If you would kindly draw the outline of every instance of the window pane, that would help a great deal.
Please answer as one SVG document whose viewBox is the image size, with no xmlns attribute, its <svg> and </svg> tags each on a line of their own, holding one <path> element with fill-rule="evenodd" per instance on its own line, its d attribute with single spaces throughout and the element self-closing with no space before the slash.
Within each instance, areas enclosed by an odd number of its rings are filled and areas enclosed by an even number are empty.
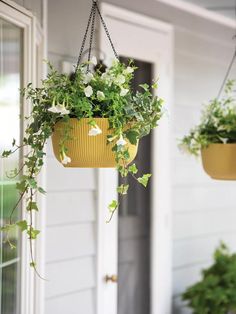
<svg viewBox="0 0 236 314">
<path fill-rule="evenodd" d="M 20 126 L 19 117 L 21 109 L 20 102 L 20 96 L 19 89 L 21 88 L 22 58 L 22 29 L 0 18 L 0 152 L 10 149 L 13 137 L 18 145 L 20 142 Z M 18 267 L 19 261 L 19 248 L 20 244 L 18 232 L 9 233 L 9 240 L 18 248 L 15 250 L 10 249 L 5 234 L 1 234 L 0 241 L 0 305 L 1 313 L 17 314 L 17 302 L 19 291 L 17 287 L 19 279 Z M 19 169 L 21 156 L 21 151 L 6 159 L 0 159 L 0 224 L 3 225 L 9 222 L 9 217 L 18 197 L 18 194 L 15 185 L 19 178 L 9 179 L 9 171 L 15 169 Z M 17 209 L 12 216 L 12 221 L 20 220 L 19 212 Z"/>
<path fill-rule="evenodd" d="M 2 269 L 2 293 L 1 304 L 2 302 L 1 309 L 1 313 L 8 314 L 12 314 L 19 313 L 18 302 L 18 271 L 18 267 L 19 267 L 18 263 L 14 263 L 14 264 L 7 266 Z"/>
</svg>

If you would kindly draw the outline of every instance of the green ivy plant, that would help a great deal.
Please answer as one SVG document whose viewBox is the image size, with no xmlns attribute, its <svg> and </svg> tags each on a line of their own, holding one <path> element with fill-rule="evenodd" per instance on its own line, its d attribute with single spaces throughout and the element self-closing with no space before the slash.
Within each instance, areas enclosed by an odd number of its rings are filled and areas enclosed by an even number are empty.
<svg viewBox="0 0 236 314">
<path fill-rule="evenodd" d="M 221 243 L 214 253 L 214 263 L 208 268 L 202 271 L 202 279 L 198 282 L 186 290 L 182 296 L 182 300 L 187 301 L 189 307 L 193 310 L 193 314 L 227 314 L 236 312 L 236 254 L 231 254 L 227 246 L 223 243 Z"/>
<path fill-rule="evenodd" d="M 93 119 L 99 117 L 108 118 L 109 124 L 112 134 L 108 136 L 107 141 L 113 144 L 113 149 L 117 165 L 117 169 L 123 178 L 130 175 L 146 188 L 151 174 L 144 174 L 138 177 L 138 170 L 135 164 L 128 165 L 129 153 L 126 144 L 127 140 L 132 144 L 136 144 L 141 138 L 150 133 L 151 129 L 155 128 L 162 115 L 162 108 L 163 100 L 153 94 L 152 89 L 158 88 L 156 81 L 150 87 L 146 84 L 140 85 L 140 91 L 132 92 L 131 83 L 136 68 L 131 61 L 128 66 L 116 60 L 105 71 L 103 66 L 99 66 L 94 56 L 90 62 L 86 62 L 80 65 L 73 76 L 61 74 L 48 63 L 50 71 L 46 79 L 42 81 L 42 86 L 34 88 L 31 83 L 22 90 L 22 95 L 32 103 L 32 111 L 29 117 L 26 117 L 27 125 L 22 143 L 17 143 L 13 139 L 12 150 L 2 151 L 2 157 L 7 158 L 18 150 L 24 148 L 25 153 L 23 163 L 19 169 L 13 169 L 9 175 L 12 179 L 20 175 L 20 180 L 16 186 L 20 196 L 12 211 L 8 223 L 0 229 L 8 234 L 14 229 L 18 228 L 22 231 L 27 233 L 30 241 L 31 265 L 36 271 L 36 267 L 32 252 L 32 240 L 36 239 L 40 231 L 36 229 L 33 223 L 33 212 L 39 211 L 36 196 L 37 192 L 45 194 L 44 189 L 38 185 L 37 177 L 41 170 L 44 163 L 45 153 L 44 149 L 47 141 L 51 136 L 58 121 L 69 122 L 70 118 L 75 118 L 79 120 L 83 118 L 89 118 L 90 130 L 88 136 L 99 136 L 101 131 Z M 65 143 L 68 136 L 68 129 L 65 128 L 60 149 L 61 161 L 64 164 L 71 162 Z M 29 219 L 19 221 L 15 221 L 13 215 L 24 198 Z M 108 206 L 110 213 L 110 220 L 119 205 L 116 200 L 112 200 Z M 122 195 L 127 195 L 129 186 L 125 182 L 117 188 L 117 192 Z M 6 236 L 10 246 L 14 248 L 8 236 Z"/>
<path fill-rule="evenodd" d="M 228 80 L 225 87 L 225 95 L 220 99 L 214 99 L 209 102 L 204 108 L 202 115 L 200 124 L 191 130 L 190 133 L 181 140 L 180 147 L 182 150 L 194 155 L 198 156 L 202 148 L 205 148 L 209 146 L 209 144 L 216 143 L 236 143 L 236 107 L 235 86 L 236 88 L 235 80 Z"/>
</svg>

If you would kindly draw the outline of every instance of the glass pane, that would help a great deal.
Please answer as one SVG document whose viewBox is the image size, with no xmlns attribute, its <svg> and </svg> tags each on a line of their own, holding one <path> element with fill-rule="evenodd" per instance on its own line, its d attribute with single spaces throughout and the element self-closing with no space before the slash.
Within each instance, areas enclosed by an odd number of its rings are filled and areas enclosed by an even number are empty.
<svg viewBox="0 0 236 314">
<path fill-rule="evenodd" d="M 2 286 L 1 309 L 1 313 L 8 314 L 14 314 L 19 313 L 18 298 L 18 286 L 19 282 L 18 278 L 19 268 L 19 263 L 14 263 L 14 264 L 7 266 L 2 269 Z"/>
<path fill-rule="evenodd" d="M 23 38 L 22 29 L 0 18 L 0 135 L 0 152 L 7 149 L 10 149 L 13 137 L 19 145 L 20 141 L 20 126 L 19 117 L 21 108 L 20 103 L 20 96 L 19 89 L 21 88 L 22 58 L 22 44 Z M 17 246 L 18 250 L 12 250 L 6 242 L 6 236 L 1 233 L 0 244 L 0 267 L 1 284 L 0 289 L 1 313 L 12 314 L 16 314 L 18 293 L 17 284 L 19 276 L 17 267 L 19 259 L 19 233 L 13 232 L 9 236 L 10 241 Z M 9 221 L 9 217 L 18 197 L 15 185 L 19 178 L 11 179 L 8 176 L 9 172 L 15 168 L 19 169 L 21 156 L 21 151 L 6 159 L 0 159 L 0 224 L 3 225 Z M 20 219 L 18 210 L 16 210 L 12 217 L 13 222 Z"/>
<path fill-rule="evenodd" d="M 151 183 L 146 189 L 131 178 L 127 178 L 127 182 L 130 186 L 128 195 L 124 197 L 120 197 L 120 202 L 118 228 L 118 314 L 150 314 L 150 213 Z M 137 156 L 134 161 L 141 173 L 151 173 L 151 134 L 140 140 L 139 148 Z M 135 73 L 134 81 L 132 86 L 134 91 L 139 90 L 138 85 L 145 83 L 151 84 L 152 78 L 152 64 L 139 60 L 133 60 L 138 69 Z M 127 58 L 121 58 L 121 61 L 127 62 Z M 124 182 L 122 178 L 119 178 L 120 183 Z"/>
</svg>

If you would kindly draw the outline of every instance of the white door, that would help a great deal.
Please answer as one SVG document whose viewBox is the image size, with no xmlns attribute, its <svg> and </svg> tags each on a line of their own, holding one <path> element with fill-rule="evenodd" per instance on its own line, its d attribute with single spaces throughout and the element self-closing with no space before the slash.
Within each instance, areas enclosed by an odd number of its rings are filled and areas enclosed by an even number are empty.
<svg viewBox="0 0 236 314">
<path fill-rule="evenodd" d="M 169 137 L 170 119 L 166 117 L 152 134 L 151 139 L 151 145 L 152 149 L 151 156 L 152 185 L 150 201 L 150 273 L 149 277 L 150 287 L 150 306 L 144 314 L 171 314 L 171 213 L 170 194 L 171 188 L 170 181 L 170 142 Z M 152 65 L 153 78 L 159 78 L 159 84 L 158 95 L 165 99 L 166 107 L 170 110 L 172 98 L 173 32 L 172 27 L 165 23 L 106 4 L 102 4 L 102 12 L 117 51 L 120 57 L 130 58 Z M 118 274 L 118 263 L 119 259 L 118 252 L 118 220 L 120 229 L 131 226 L 135 229 L 140 217 L 129 217 L 125 220 L 116 214 L 110 224 L 105 223 L 108 214 L 107 205 L 110 199 L 116 198 L 116 189 L 118 182 L 118 177 L 115 170 L 101 170 L 99 172 L 99 206 L 98 229 L 98 270 L 97 293 L 97 314 L 133 314 L 135 307 L 124 306 L 122 311 L 120 303 L 122 299 L 116 296 L 121 292 L 116 282 L 106 281 L 104 277 Z M 112 52 L 103 29 L 100 28 L 100 48 L 107 56 L 112 57 Z M 129 302 L 128 298 L 124 298 L 125 302 Z"/>
</svg>

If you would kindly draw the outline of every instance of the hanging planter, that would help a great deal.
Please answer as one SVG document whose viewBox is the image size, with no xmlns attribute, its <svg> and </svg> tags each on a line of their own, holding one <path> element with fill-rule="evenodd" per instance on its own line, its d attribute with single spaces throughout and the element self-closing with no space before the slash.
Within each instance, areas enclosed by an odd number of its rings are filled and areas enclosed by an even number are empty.
<svg viewBox="0 0 236 314">
<path fill-rule="evenodd" d="M 236 180 L 236 103 L 234 87 L 236 81 L 228 80 L 225 87 L 225 97 L 214 99 L 205 107 L 200 125 L 191 130 L 190 134 L 183 138 L 180 145 L 181 149 L 197 156 L 201 153 L 203 168 L 208 175 L 214 179 L 223 180 Z"/>
<path fill-rule="evenodd" d="M 115 160 L 115 153 L 112 149 L 114 144 L 108 141 L 108 136 L 112 134 L 112 130 L 109 127 L 109 122 L 107 118 L 94 118 L 93 120 L 101 131 L 101 133 L 96 136 L 89 135 L 91 129 L 89 125 L 90 119 L 86 118 L 79 120 L 72 118 L 69 121 L 68 125 L 63 122 L 59 122 L 55 125 L 54 132 L 52 136 L 53 151 L 58 161 L 62 161 L 60 150 L 60 143 L 63 139 L 63 135 L 65 132 L 65 128 L 69 128 L 69 138 L 64 144 L 67 149 L 67 153 L 71 161 L 63 165 L 66 167 L 74 167 L 93 168 L 114 167 L 118 166 Z M 129 157 L 126 162 L 128 164 L 133 161 L 137 153 L 138 144 L 132 145 L 128 140 L 124 147 L 129 153 Z"/>
<path fill-rule="evenodd" d="M 205 171 L 208 175 L 214 179 L 223 180 L 236 180 L 236 144 L 210 144 L 208 147 L 201 150 L 202 161 L 203 167 Z"/>
<path fill-rule="evenodd" d="M 130 164 L 136 155 L 139 141 L 157 126 L 162 114 L 162 107 L 163 101 L 152 92 L 158 87 L 155 81 L 150 87 L 146 84 L 140 85 L 140 89 L 137 93 L 130 88 L 136 67 L 131 61 L 128 65 L 122 64 L 119 60 L 105 23 L 101 15 L 97 2 L 93 0 L 90 14 L 74 74 L 70 76 L 60 73 L 48 62 L 49 72 L 47 78 L 43 80 L 41 88 L 34 88 L 30 82 L 22 91 L 22 95 L 32 102 L 32 113 L 26 118 L 27 126 L 21 143 L 12 142 L 12 149 L 2 152 L 2 157 L 7 158 L 20 149 L 24 147 L 25 154 L 23 163 L 19 169 L 14 169 L 9 175 L 9 179 L 17 178 L 16 188 L 19 193 L 19 198 L 12 210 L 7 224 L 3 226 L 0 230 L 5 232 L 7 241 L 12 248 L 14 247 L 10 240 L 9 234 L 19 229 L 27 234 L 30 241 L 31 265 L 37 273 L 34 259 L 32 241 L 36 239 L 40 231 L 34 228 L 34 213 L 39 211 L 36 197 L 38 192 L 45 194 L 43 188 L 38 185 L 37 178 L 44 164 L 45 148 L 48 139 L 52 137 L 53 149 L 57 159 L 64 167 L 116 167 L 124 181 L 117 188 L 117 193 L 125 196 L 128 192 L 129 186 L 124 178 L 130 175 L 142 185 L 146 187 L 151 176 L 149 173 L 139 175 L 138 170 L 135 164 Z M 106 67 L 98 63 L 96 57 L 91 57 L 91 53 L 94 31 L 95 19 L 97 12 L 114 53 L 115 58 L 110 66 Z M 14 221 L 15 213 L 22 199 L 24 200 L 27 220 Z M 90 27 L 90 34 L 88 56 L 87 61 L 81 63 L 84 47 Z M 119 206 L 117 200 L 112 200 L 108 205 L 110 220 Z"/>
</svg>

